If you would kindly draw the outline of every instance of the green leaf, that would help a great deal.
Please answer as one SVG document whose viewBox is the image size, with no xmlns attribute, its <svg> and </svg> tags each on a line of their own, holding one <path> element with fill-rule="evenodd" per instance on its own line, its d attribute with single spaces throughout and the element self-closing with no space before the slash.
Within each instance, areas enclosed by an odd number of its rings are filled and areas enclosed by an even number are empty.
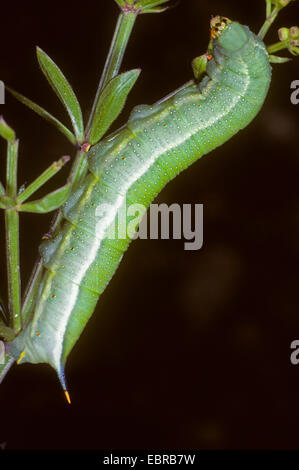
<svg viewBox="0 0 299 470">
<path fill-rule="evenodd" d="M 129 5 L 132 6 L 136 5 L 135 4 L 135 0 L 115 0 L 115 1 L 121 9 L 124 8 Z"/>
<path fill-rule="evenodd" d="M 269 61 L 272 63 L 285 63 L 291 60 L 290 58 L 275 56 L 277 55 L 269 55 Z"/>
<path fill-rule="evenodd" d="M 61 71 L 49 56 L 37 46 L 37 56 L 39 64 L 48 81 L 56 94 L 65 107 L 70 117 L 77 140 L 81 142 L 84 136 L 84 130 L 82 114 L 80 106 L 76 96 L 69 83 Z"/>
<path fill-rule="evenodd" d="M 165 6 L 167 7 L 158 7 L 145 9 L 143 12 L 144 14 L 151 13 L 161 13 L 169 9 L 169 7 Z"/>
<path fill-rule="evenodd" d="M 121 112 L 125 103 L 127 97 L 138 77 L 140 73 L 141 69 L 134 69 L 132 70 L 118 75 L 108 82 L 108 83 L 100 95 L 91 127 L 90 137 L 89 141 L 91 145 L 93 145 L 98 142 Z"/>
<path fill-rule="evenodd" d="M 163 7 L 159 6 L 162 5 L 166 3 L 169 3 L 169 0 L 142 0 L 137 2 L 135 6 L 136 6 L 137 10 L 139 7 L 143 14 L 144 13 L 160 13 L 165 11 L 170 7 L 168 6 Z"/>
<path fill-rule="evenodd" d="M 2 137 L 9 142 L 13 142 L 15 139 L 15 133 L 13 129 L 7 124 L 2 116 L 0 116 L 0 136 Z"/>
<path fill-rule="evenodd" d="M 38 200 L 22 204 L 19 206 L 18 210 L 23 212 L 40 213 L 47 213 L 53 211 L 57 209 L 65 203 L 69 195 L 71 187 L 71 183 L 67 183 L 66 185 L 50 193 L 44 197 Z"/>
<path fill-rule="evenodd" d="M 141 9 L 147 8 L 145 9 L 152 8 L 153 8 L 166 3 L 170 1 L 168 0 L 139 0 L 141 1 L 137 1 L 136 6 L 138 8 L 143 8 Z"/>
<path fill-rule="evenodd" d="M 158 6 L 166 3 L 171 0 L 141 0 L 136 2 L 135 0 L 114 0 L 123 11 L 135 11 L 136 14 L 141 13 L 157 13 L 162 12 L 168 9 L 168 7 L 162 7 Z"/>
<path fill-rule="evenodd" d="M 17 203 L 20 204 L 24 203 L 24 202 L 50 179 L 70 160 L 70 156 L 63 156 L 60 160 L 53 163 L 28 186 L 18 195 L 17 199 Z"/>
<path fill-rule="evenodd" d="M 58 120 L 44 109 L 32 101 L 14 90 L 10 88 L 6 87 L 7 92 L 8 91 L 17 99 L 23 104 L 25 105 L 42 117 L 51 123 L 69 139 L 71 143 L 76 144 L 76 139 L 73 133 L 65 126 Z"/>
</svg>

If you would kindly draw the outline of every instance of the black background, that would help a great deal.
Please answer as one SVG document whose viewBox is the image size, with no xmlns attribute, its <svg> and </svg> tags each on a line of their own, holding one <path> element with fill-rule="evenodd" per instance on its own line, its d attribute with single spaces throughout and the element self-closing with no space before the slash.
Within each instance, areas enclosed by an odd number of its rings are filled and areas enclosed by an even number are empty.
<svg viewBox="0 0 299 470">
<path fill-rule="evenodd" d="M 168 185 L 155 202 L 204 203 L 204 247 L 198 251 L 183 251 L 183 240 L 137 240 L 132 244 L 71 355 L 65 368 L 73 405 L 67 405 L 54 372 L 46 365 L 13 366 L 0 389 L 0 443 L 5 441 L 7 449 L 131 449 L 170 448 L 182 449 L 299 448 L 299 368 L 290 363 L 290 343 L 299 337 L 299 184 L 298 119 L 299 107 L 290 103 L 290 83 L 299 77 L 299 57 L 286 65 L 274 65 L 271 89 L 261 112 L 249 126 L 230 141 L 196 163 Z M 119 11 L 112 0 L 86 1 L 81 5 L 62 0 L 47 2 L 29 0 L 25 2 L 11 1 L 1 5 L 0 79 L 40 104 L 66 123 L 68 118 L 38 68 L 34 47 L 39 44 L 62 69 L 76 92 L 87 117 Z M 160 15 L 143 15 L 137 21 L 121 70 L 142 67 L 142 73 L 115 128 L 124 122 L 134 104 L 153 103 L 191 78 L 190 60 L 207 50 L 210 15 L 221 14 L 249 25 L 256 32 L 264 20 L 264 1 L 258 0 L 247 2 L 182 0 L 176 7 Z M 55 129 L 7 95 L 6 104 L 0 106 L 0 112 L 15 129 L 20 140 L 19 183 L 29 182 L 53 161 L 66 154 L 74 155 L 73 147 Z M 21 218 L 21 263 L 24 286 L 30 274 L 42 234 L 48 230 L 51 216 L 23 214 Z M 276 42 L 276 28 L 299 23 L 298 2 L 283 11 L 267 38 L 267 43 Z M 63 184 L 70 169 L 70 164 L 47 185 L 48 192 Z M 3 228 L 1 234 L 1 288 L 6 289 Z M 3 182 L 5 146 L 1 143 L 1 178 Z"/>
</svg>

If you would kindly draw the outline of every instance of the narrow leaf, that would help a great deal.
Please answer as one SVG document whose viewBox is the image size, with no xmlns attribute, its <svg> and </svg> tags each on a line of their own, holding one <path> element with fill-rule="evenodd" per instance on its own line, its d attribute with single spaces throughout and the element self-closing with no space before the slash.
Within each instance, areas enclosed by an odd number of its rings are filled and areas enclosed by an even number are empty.
<svg viewBox="0 0 299 470">
<path fill-rule="evenodd" d="M 145 14 L 150 13 L 161 13 L 169 9 L 171 7 L 167 7 L 167 6 L 165 7 L 160 7 L 150 8 L 144 9 L 143 13 Z"/>
<path fill-rule="evenodd" d="M 128 5 L 134 5 L 135 0 L 115 0 L 116 3 L 122 8 L 126 7 Z"/>
<path fill-rule="evenodd" d="M 69 183 L 64 186 L 38 200 L 26 203 L 19 206 L 18 210 L 23 212 L 40 213 L 47 213 L 53 211 L 57 209 L 65 203 L 69 195 L 71 187 L 71 183 Z"/>
<path fill-rule="evenodd" d="M 19 204 L 24 202 L 50 179 L 70 160 L 70 156 L 63 156 L 60 160 L 55 162 L 49 167 L 31 183 L 28 187 L 24 189 L 18 197 L 17 201 Z"/>
<path fill-rule="evenodd" d="M 125 103 L 127 97 L 138 77 L 140 73 L 141 69 L 135 69 L 118 75 L 108 82 L 108 83 L 102 92 L 99 98 L 92 124 L 89 142 L 92 145 L 98 142 L 121 112 Z"/>
<path fill-rule="evenodd" d="M 70 140 L 70 142 L 74 144 L 76 143 L 76 139 L 73 133 L 57 119 L 49 113 L 43 108 L 29 99 L 25 97 L 11 88 L 6 87 L 7 92 L 8 91 L 17 99 L 23 104 L 25 105 L 52 124 Z"/>
<path fill-rule="evenodd" d="M 0 136 L 4 138 L 6 140 L 10 142 L 13 142 L 15 139 L 15 133 L 13 129 L 6 123 L 2 116 L 0 116 Z"/>
<path fill-rule="evenodd" d="M 37 56 L 39 64 L 43 72 L 51 86 L 65 107 L 70 117 L 76 137 L 79 142 L 84 138 L 84 130 L 82 114 L 80 106 L 76 96 L 69 83 L 61 71 L 49 56 L 37 46 Z"/>
<path fill-rule="evenodd" d="M 166 3 L 170 1 L 168 0 L 141 0 L 136 3 L 136 7 L 139 8 L 152 8 Z"/>
<path fill-rule="evenodd" d="M 290 58 L 275 56 L 277 55 L 269 55 L 269 61 L 272 63 L 285 63 L 290 61 L 291 60 Z"/>
</svg>

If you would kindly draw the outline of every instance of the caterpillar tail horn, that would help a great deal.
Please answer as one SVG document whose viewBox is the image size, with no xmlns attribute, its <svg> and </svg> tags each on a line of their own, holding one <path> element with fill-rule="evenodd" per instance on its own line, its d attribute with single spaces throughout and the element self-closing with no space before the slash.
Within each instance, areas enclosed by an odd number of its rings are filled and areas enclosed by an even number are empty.
<svg viewBox="0 0 299 470">
<path fill-rule="evenodd" d="M 63 389 L 66 399 L 69 405 L 71 404 L 71 401 L 69 392 L 67 387 L 66 382 L 64 371 L 64 368 L 61 367 L 58 371 L 57 369 L 57 374 L 61 385 Z"/>
</svg>

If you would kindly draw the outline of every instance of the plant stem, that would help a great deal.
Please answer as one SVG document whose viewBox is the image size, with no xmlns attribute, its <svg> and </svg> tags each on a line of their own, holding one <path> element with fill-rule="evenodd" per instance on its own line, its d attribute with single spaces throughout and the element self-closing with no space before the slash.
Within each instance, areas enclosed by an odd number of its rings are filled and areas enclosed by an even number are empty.
<svg viewBox="0 0 299 470">
<path fill-rule="evenodd" d="M 0 196 L 5 195 L 5 189 L 2 183 L 0 181 Z"/>
<path fill-rule="evenodd" d="M 5 214 L 6 240 L 7 272 L 8 276 L 8 289 L 9 309 L 11 320 L 11 326 L 17 334 L 21 328 L 21 318 L 20 295 L 20 270 L 19 247 L 19 215 L 17 211 L 13 209 L 6 209 Z"/>
<path fill-rule="evenodd" d="M 13 142 L 8 142 L 7 153 L 7 163 L 6 180 L 7 184 L 6 191 L 7 196 L 11 197 L 15 197 L 17 193 L 17 174 L 18 152 L 18 139 Z"/>
<path fill-rule="evenodd" d="M 265 36 L 272 24 L 275 20 L 279 12 L 279 9 L 276 7 L 275 6 L 269 16 L 268 14 L 267 17 L 265 21 L 258 34 L 259 38 L 263 40 Z M 269 8 L 268 5 L 268 1 L 267 4 L 267 14 L 270 10 L 271 8 L 271 4 Z"/>
<path fill-rule="evenodd" d="M 5 212 L 6 248 L 8 288 L 8 293 L 10 322 L 12 327 L 16 333 L 20 331 L 21 327 L 21 308 L 20 299 L 21 295 L 20 274 L 19 243 L 19 216 L 17 211 L 13 209 L 7 209 Z M 17 192 L 17 174 L 18 152 L 18 139 L 12 142 L 8 142 L 7 153 L 6 189 L 7 196 L 15 199 Z"/>
<path fill-rule="evenodd" d="M 86 129 L 85 133 L 87 140 L 89 136 L 95 112 L 99 98 L 101 92 L 109 81 L 118 74 L 129 39 L 138 13 L 134 11 L 126 12 L 122 11 L 119 15 L 116 27 L 110 48 L 96 94 Z"/>
<path fill-rule="evenodd" d="M 266 0 L 266 18 L 268 18 L 271 14 L 271 0 Z"/>
</svg>

